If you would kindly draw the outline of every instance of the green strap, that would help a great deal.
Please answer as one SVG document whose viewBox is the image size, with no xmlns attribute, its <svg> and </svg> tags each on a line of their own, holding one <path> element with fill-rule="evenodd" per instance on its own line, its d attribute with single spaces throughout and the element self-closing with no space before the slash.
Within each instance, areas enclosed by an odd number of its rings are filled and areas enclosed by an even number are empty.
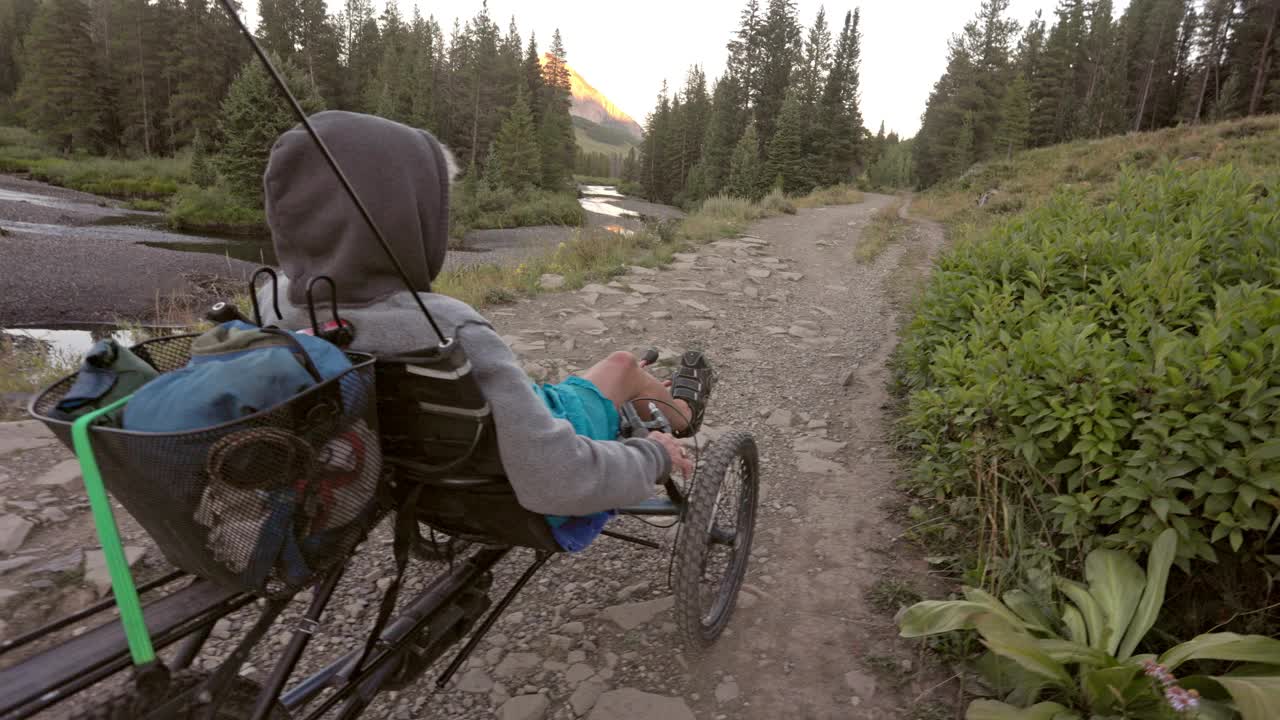
<svg viewBox="0 0 1280 720">
<path fill-rule="evenodd" d="M 94 520 L 109 572 L 112 588 L 134 664 L 143 665 L 155 661 L 155 653 L 143 618 L 141 605 L 119 535 L 118 529 L 90 442 L 90 426 L 101 417 L 122 407 L 129 401 L 130 396 L 74 420 L 72 427 L 73 446 L 79 461 Z"/>
</svg>

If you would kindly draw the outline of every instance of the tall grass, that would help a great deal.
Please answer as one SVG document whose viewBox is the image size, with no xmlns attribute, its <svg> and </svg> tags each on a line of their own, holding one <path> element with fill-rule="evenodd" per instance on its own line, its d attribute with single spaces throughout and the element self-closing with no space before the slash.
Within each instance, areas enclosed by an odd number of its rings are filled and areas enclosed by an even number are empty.
<svg viewBox="0 0 1280 720">
<path fill-rule="evenodd" d="M 11 393 L 32 393 L 47 386 L 59 378 L 73 371 L 79 359 L 63 355 L 51 349 L 45 344 L 36 340 L 16 339 L 6 334 L 0 334 L 0 395 Z M 20 412 L 17 417 L 6 417 L 5 405 L 0 404 L 0 421 L 19 419 L 26 414 Z"/>
<path fill-rule="evenodd" d="M 890 244 L 903 238 L 910 226 L 910 222 L 898 216 L 902 203 L 898 201 L 882 207 L 874 213 L 870 223 L 861 230 L 853 252 L 854 259 L 860 263 L 869 263 L 881 254 Z"/>
<path fill-rule="evenodd" d="M 566 192 L 550 192 L 542 190 L 516 191 L 506 188 L 493 188 L 483 185 L 469 190 L 465 185 L 450 196 L 450 235 L 455 238 L 461 238 L 470 230 L 511 228 L 544 225 L 581 226 L 584 217 L 583 211 L 574 194 Z"/>
</svg>

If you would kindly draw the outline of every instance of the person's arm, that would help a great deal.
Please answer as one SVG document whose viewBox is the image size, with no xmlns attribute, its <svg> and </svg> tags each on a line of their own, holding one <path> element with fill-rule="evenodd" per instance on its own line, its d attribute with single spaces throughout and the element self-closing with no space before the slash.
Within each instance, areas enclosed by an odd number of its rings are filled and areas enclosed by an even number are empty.
<svg viewBox="0 0 1280 720">
<path fill-rule="evenodd" d="M 492 407 L 502 463 L 521 506 L 534 512 L 557 515 L 584 515 L 640 502 L 652 496 L 655 484 L 671 472 L 671 459 L 661 442 L 648 439 L 630 439 L 619 441 L 597 441 L 578 435 L 568 421 L 554 418 L 542 400 L 535 394 L 531 383 L 511 350 L 490 327 L 470 322 L 456 332 L 473 366 L 479 386 Z"/>
</svg>

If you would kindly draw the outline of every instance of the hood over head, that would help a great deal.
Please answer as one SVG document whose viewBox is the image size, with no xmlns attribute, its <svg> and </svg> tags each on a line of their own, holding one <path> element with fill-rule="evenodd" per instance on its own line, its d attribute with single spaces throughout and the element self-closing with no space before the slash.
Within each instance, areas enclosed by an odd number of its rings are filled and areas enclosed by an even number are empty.
<svg viewBox="0 0 1280 720">
<path fill-rule="evenodd" d="M 306 286 L 317 276 L 328 275 L 335 281 L 340 304 L 364 305 L 406 288 L 369 227 L 305 128 L 299 125 L 281 135 L 271 150 L 264 181 L 266 216 L 280 266 L 289 279 L 288 298 L 294 305 L 306 305 Z M 426 292 L 443 264 L 448 242 L 449 185 L 455 168 L 450 153 L 430 133 L 376 116 L 342 111 L 324 111 L 309 118 L 394 251 L 416 291 Z M 329 297 L 328 285 L 320 282 L 313 295 L 318 299 Z"/>
</svg>

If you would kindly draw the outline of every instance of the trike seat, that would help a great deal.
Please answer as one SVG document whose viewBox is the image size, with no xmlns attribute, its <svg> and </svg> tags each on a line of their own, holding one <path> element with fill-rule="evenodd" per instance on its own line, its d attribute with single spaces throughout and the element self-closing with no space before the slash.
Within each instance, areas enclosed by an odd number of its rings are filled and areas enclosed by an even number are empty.
<svg viewBox="0 0 1280 720">
<path fill-rule="evenodd" d="M 520 546 L 554 552 L 560 551 L 544 516 L 521 507 L 502 467 L 491 408 L 476 383 L 468 357 L 456 339 L 440 347 L 393 356 L 379 357 L 376 364 L 379 425 L 385 466 L 390 470 L 391 497 L 401 512 L 412 501 L 419 521 L 453 537 L 480 543 Z"/>
</svg>

